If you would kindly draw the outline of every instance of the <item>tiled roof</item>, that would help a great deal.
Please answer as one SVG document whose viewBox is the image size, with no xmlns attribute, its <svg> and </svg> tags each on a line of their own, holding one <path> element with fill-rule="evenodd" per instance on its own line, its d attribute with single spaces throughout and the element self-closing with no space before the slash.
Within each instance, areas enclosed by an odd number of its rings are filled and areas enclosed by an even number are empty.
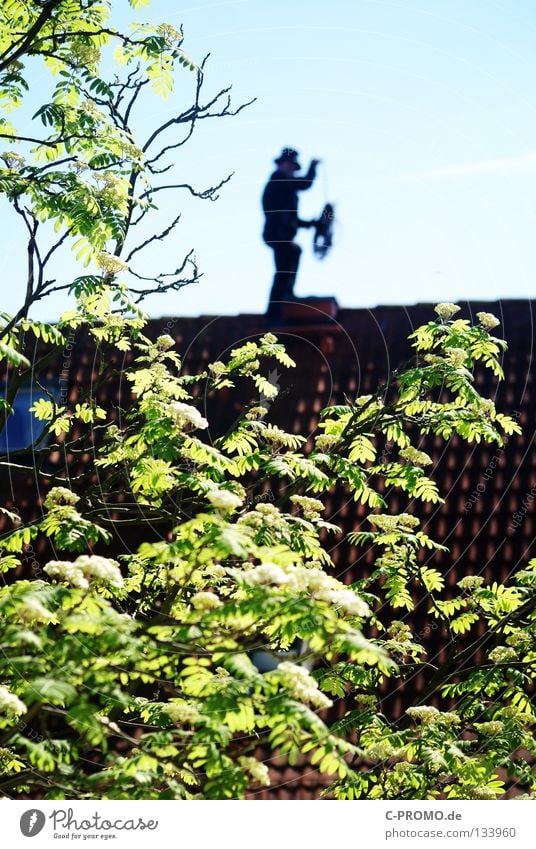
<svg viewBox="0 0 536 849">
<path fill-rule="evenodd" d="M 479 373 L 477 386 L 483 395 L 493 396 L 499 410 L 518 416 L 524 434 L 510 438 L 503 451 L 494 446 L 465 445 L 455 436 L 447 444 L 435 437 L 421 445 L 435 460 L 431 473 L 447 502 L 416 508 L 428 533 L 448 546 L 451 553 L 434 555 L 434 565 L 445 573 L 448 587 L 467 574 L 477 573 L 504 581 L 514 568 L 536 552 L 536 453 L 532 447 L 536 428 L 536 406 L 533 360 L 535 302 L 514 300 L 495 303 L 466 303 L 458 317 L 473 317 L 480 309 L 499 316 L 503 335 L 510 347 L 503 360 L 506 378 L 498 387 L 491 373 Z M 270 407 L 268 419 L 291 432 L 310 435 L 316 431 L 320 409 L 372 391 L 388 377 L 389 372 L 412 356 L 407 337 L 416 327 L 434 317 L 432 303 L 408 307 L 386 306 L 373 309 L 340 309 L 337 319 L 324 324 L 316 321 L 273 329 L 297 364 L 297 368 L 270 375 L 279 382 L 280 394 Z M 227 357 L 233 348 L 267 331 L 263 315 L 151 319 L 145 333 L 152 338 L 166 332 L 175 337 L 185 373 L 196 373 L 209 362 Z M 75 340 L 68 365 L 71 397 L 75 397 L 80 387 L 95 385 L 95 399 L 104 406 L 127 402 L 126 386 L 121 380 L 121 371 L 130 363 L 130 354 L 115 363 L 119 374 L 100 388 L 90 345 L 83 335 Z M 276 760 L 272 763 L 275 781 L 268 798 L 316 798 L 321 789 L 317 773 L 310 768 L 284 767 Z M 234 391 L 206 401 L 208 419 L 216 435 L 241 414 L 242 405 L 251 401 L 251 383 L 244 382 Z M 331 550 L 338 578 L 348 583 L 367 573 L 371 566 L 370 554 L 338 540 Z M 368 511 L 340 492 L 325 496 L 327 518 L 342 526 L 345 533 L 359 527 Z M 14 501 L 24 516 L 35 514 L 39 495 L 34 477 L 15 481 Z M 422 631 L 422 640 L 433 651 L 440 634 L 432 629 L 425 610 L 418 610 L 411 618 L 415 634 Z M 115 548 L 134 550 L 144 535 L 128 528 L 128 535 L 116 531 Z M 88 457 L 64 458 L 58 451 L 54 465 L 59 469 L 68 461 L 71 475 L 83 468 Z M 392 493 L 390 511 L 413 510 L 403 494 Z M 399 714 L 409 695 L 399 691 L 391 697 L 391 712 Z M 49 367 L 47 378 L 52 382 L 58 379 L 58 365 Z M 412 693 L 418 692 L 423 682 L 418 678 L 412 682 Z M 345 705 L 339 702 L 333 715 L 342 715 Z"/>
<path fill-rule="evenodd" d="M 448 544 L 452 553 L 438 558 L 445 569 L 450 566 L 448 582 L 454 584 L 457 574 L 484 568 L 499 579 L 526 557 L 536 536 L 535 511 L 529 508 L 520 528 L 512 528 L 512 517 L 536 483 L 536 460 L 531 448 L 536 426 L 533 368 L 533 302 L 507 301 L 499 303 L 474 303 L 465 306 L 459 315 L 468 317 L 483 309 L 499 315 L 509 347 L 504 359 L 506 378 L 498 387 L 495 378 L 488 372 L 478 374 L 478 390 L 494 398 L 500 411 L 518 414 L 524 435 L 512 437 L 502 452 L 495 446 L 465 445 L 455 436 L 446 444 L 438 438 L 430 439 L 425 446 L 434 459 L 432 474 L 447 499 L 445 505 L 420 507 L 430 532 Z M 280 395 L 269 408 L 269 419 L 292 432 L 308 435 L 314 434 L 321 408 L 371 391 L 412 354 L 407 337 L 415 327 L 433 317 L 431 304 L 411 307 L 379 307 L 373 310 L 340 310 L 337 322 L 312 326 L 286 327 L 274 330 L 296 362 L 298 368 L 279 372 Z M 243 315 L 234 317 L 179 319 L 170 332 L 177 337 L 178 350 L 185 352 L 184 372 L 193 373 L 211 360 L 224 358 L 234 347 L 265 332 L 262 316 Z M 348 531 L 359 525 L 367 511 L 338 493 L 326 497 L 327 514 Z M 216 432 L 240 414 L 242 401 L 251 401 L 249 384 L 241 399 L 231 392 L 232 405 L 220 399 L 209 403 L 209 418 Z M 339 573 L 349 580 L 361 570 L 362 552 L 337 543 L 332 553 Z M 164 319 L 150 323 L 150 336 L 169 330 L 170 320 Z M 394 492 L 391 502 L 393 512 L 408 505 L 404 497 Z M 494 468 L 485 472 L 490 462 Z"/>
</svg>

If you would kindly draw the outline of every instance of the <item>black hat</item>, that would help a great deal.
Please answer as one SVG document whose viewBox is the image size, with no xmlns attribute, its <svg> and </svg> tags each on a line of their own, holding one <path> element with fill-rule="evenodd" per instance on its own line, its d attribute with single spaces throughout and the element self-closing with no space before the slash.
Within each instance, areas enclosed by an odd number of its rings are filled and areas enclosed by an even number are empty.
<svg viewBox="0 0 536 849">
<path fill-rule="evenodd" d="M 301 167 L 297 160 L 298 160 L 298 153 L 296 150 L 289 148 L 284 148 L 281 154 L 278 158 L 274 160 L 277 165 L 281 164 L 284 162 L 290 162 L 294 165 L 294 170 L 299 171 Z"/>
</svg>

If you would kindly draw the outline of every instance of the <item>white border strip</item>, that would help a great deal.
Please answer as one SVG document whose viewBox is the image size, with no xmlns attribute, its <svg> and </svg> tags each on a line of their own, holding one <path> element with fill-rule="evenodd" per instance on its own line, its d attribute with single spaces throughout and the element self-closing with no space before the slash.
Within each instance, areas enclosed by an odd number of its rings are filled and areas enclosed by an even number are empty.
<svg viewBox="0 0 536 849">
<path fill-rule="evenodd" d="M 467 849 L 533 849 L 536 844 L 534 818 L 536 811 L 533 801 L 400 802 L 370 801 L 343 803 L 332 801 L 197 801 L 6 801 L 2 804 L 3 822 L 1 845 L 7 849 L 22 847 L 38 849 L 71 845 L 85 846 L 142 847 L 185 849 L 299 849 L 353 849 L 385 847 L 423 847 Z"/>
</svg>

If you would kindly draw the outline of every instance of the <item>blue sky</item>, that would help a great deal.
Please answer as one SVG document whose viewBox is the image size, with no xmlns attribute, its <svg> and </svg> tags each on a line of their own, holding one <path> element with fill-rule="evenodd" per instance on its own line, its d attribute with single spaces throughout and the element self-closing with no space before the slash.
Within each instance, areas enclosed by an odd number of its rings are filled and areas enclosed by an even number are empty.
<svg viewBox="0 0 536 849">
<path fill-rule="evenodd" d="M 260 196 L 274 157 L 284 145 L 298 148 L 304 166 L 312 156 L 323 159 L 316 186 L 302 198 L 302 216 L 315 216 L 328 199 L 336 204 L 338 222 L 335 248 L 323 263 L 312 257 L 309 231 L 299 235 L 304 251 L 296 294 L 334 294 L 344 307 L 425 301 L 534 297 L 536 290 L 535 188 L 536 163 L 536 4 L 531 0 L 333 0 L 329 3 L 316 0 L 235 0 L 220 2 L 154 0 L 146 11 L 123 12 L 127 4 L 115 1 L 118 18 L 162 20 L 184 27 L 186 52 L 196 61 L 211 52 L 206 74 L 208 94 L 232 82 L 235 104 L 256 96 L 257 102 L 238 116 L 201 124 L 195 137 L 177 155 L 177 176 L 203 188 L 234 170 L 235 175 L 215 204 L 162 192 L 159 222 L 183 209 L 183 218 L 168 246 L 146 257 L 144 269 L 171 265 L 193 246 L 203 277 L 199 285 L 146 302 L 152 316 L 263 312 L 273 274 L 271 252 L 261 242 Z M 142 131 L 187 105 L 193 79 L 182 70 L 172 99 L 146 101 Z M 52 319 L 67 302 L 59 298 L 34 310 L 34 315 Z M 5 309 L 16 308 L 23 283 L 9 287 Z"/>
</svg>

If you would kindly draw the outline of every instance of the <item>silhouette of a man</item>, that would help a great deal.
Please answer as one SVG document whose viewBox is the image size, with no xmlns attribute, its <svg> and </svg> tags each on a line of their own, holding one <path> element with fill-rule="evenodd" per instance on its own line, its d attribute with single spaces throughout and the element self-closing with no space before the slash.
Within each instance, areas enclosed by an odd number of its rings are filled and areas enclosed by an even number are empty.
<svg viewBox="0 0 536 849">
<path fill-rule="evenodd" d="M 302 221 L 298 215 L 298 192 L 311 188 L 316 175 L 316 170 L 319 160 L 313 159 L 306 174 L 299 178 L 294 173 L 301 170 L 297 151 L 287 147 L 275 161 L 277 169 L 270 177 L 262 195 L 262 204 L 266 219 L 262 238 L 273 250 L 276 270 L 270 295 L 267 315 L 270 320 L 279 319 L 281 312 L 281 302 L 292 299 L 295 282 L 302 249 L 294 241 L 298 228 L 315 226 L 316 221 Z"/>
</svg>

